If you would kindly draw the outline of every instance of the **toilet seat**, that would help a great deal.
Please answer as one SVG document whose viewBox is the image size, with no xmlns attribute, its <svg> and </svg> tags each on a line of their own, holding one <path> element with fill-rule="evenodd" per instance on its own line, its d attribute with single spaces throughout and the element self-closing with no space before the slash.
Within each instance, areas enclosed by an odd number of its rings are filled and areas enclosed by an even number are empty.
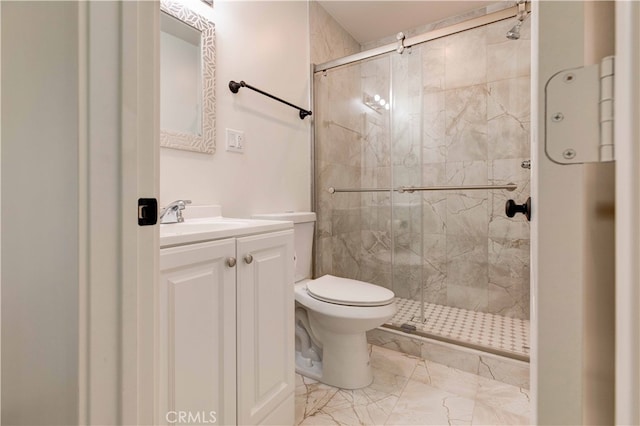
<svg viewBox="0 0 640 426">
<path fill-rule="evenodd" d="M 383 287 L 365 282 L 328 275 L 325 275 L 317 279 L 307 282 L 306 286 L 307 292 L 311 297 L 324 302 L 341 305 L 367 307 L 368 306 L 384 306 L 393 302 L 395 293 Z"/>
</svg>

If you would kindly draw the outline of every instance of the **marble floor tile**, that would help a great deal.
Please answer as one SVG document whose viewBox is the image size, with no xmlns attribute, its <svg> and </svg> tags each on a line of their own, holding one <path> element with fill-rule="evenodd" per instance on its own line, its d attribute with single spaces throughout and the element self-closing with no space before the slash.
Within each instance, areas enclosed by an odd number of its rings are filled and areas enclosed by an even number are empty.
<svg viewBox="0 0 640 426">
<path fill-rule="evenodd" d="M 530 397 L 529 390 L 479 376 L 478 381 L 478 389 L 476 397 L 476 401 L 494 409 L 508 412 L 525 417 L 529 417 L 530 411 Z"/>
<path fill-rule="evenodd" d="M 386 423 L 388 425 L 471 425 L 474 404 L 474 400 L 462 397 L 433 387 L 417 381 L 409 381 Z"/>
<path fill-rule="evenodd" d="M 337 389 L 296 374 L 296 425 L 523 425 L 529 424 L 529 392 L 525 389 L 513 386 L 465 372 L 433 362 L 372 345 L 371 358 L 374 380 L 370 386 L 356 390 Z"/>
<path fill-rule="evenodd" d="M 309 417 L 311 417 L 322 411 L 338 392 L 339 389 L 320 383 L 312 379 L 296 374 L 295 404 L 296 424 L 302 424 Z"/>
<path fill-rule="evenodd" d="M 336 389 L 329 399 L 325 400 L 321 404 L 317 403 L 310 409 L 296 407 L 297 413 L 304 413 L 296 416 L 297 424 L 304 425 L 332 424 L 341 425 L 383 425 L 397 403 L 401 387 L 391 386 L 386 391 L 381 389 L 375 379 L 373 384 L 363 389 L 353 390 Z M 305 403 L 305 399 L 296 394 L 296 402 Z M 310 403 L 316 402 L 311 399 Z"/>
<path fill-rule="evenodd" d="M 508 425 L 521 426 L 530 424 L 529 417 L 527 416 L 522 416 L 506 411 L 491 407 L 476 401 L 474 408 L 472 420 L 472 425 L 476 426 L 485 425 Z"/>
<path fill-rule="evenodd" d="M 420 358 L 375 345 L 369 345 L 370 351 L 370 357 L 372 368 L 380 372 L 385 372 L 402 377 L 411 377 L 417 364 L 420 362 Z"/>
<path fill-rule="evenodd" d="M 479 377 L 474 374 L 466 372 L 427 360 L 422 360 L 418 365 L 415 370 L 411 380 L 421 382 L 440 390 L 452 393 L 467 398 L 474 399 L 477 394 Z"/>
</svg>

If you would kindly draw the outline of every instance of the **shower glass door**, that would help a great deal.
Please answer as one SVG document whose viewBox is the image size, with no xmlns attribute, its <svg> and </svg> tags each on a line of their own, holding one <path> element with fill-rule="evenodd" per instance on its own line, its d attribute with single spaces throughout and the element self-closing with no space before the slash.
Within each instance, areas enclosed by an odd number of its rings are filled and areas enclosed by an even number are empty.
<svg viewBox="0 0 640 426">
<path fill-rule="evenodd" d="M 315 180 L 317 213 L 316 276 L 331 274 L 370 282 L 394 290 L 399 312 L 387 325 L 424 336 L 484 349 L 522 359 L 528 359 L 529 299 L 529 226 L 524 217 L 506 218 L 503 212 L 508 198 L 521 202 L 529 196 L 529 170 L 521 167 L 522 160 L 529 160 L 530 86 L 528 24 L 524 25 L 520 41 L 505 39 L 510 22 L 499 22 L 407 48 L 401 55 L 395 52 L 315 74 Z M 519 187 L 513 193 L 498 189 L 397 192 L 400 187 L 444 187 L 478 185 L 502 185 L 513 182 Z M 330 186 L 346 192 L 329 193 Z"/>
<path fill-rule="evenodd" d="M 365 281 L 392 289 L 392 274 L 391 183 L 390 140 L 389 126 L 390 107 L 385 105 L 389 102 L 390 83 L 389 76 L 389 56 L 378 58 L 335 69 L 325 73 L 317 73 L 314 78 L 315 102 L 315 181 L 316 210 L 318 218 L 316 234 L 315 276 L 328 274 Z M 339 190 L 350 189 L 355 191 L 329 193 L 331 186 Z M 366 192 L 359 191 L 366 188 L 387 190 Z"/>
<path fill-rule="evenodd" d="M 390 55 L 391 103 L 390 131 L 391 135 L 390 155 L 392 183 L 392 187 L 421 187 L 423 183 L 423 122 L 422 63 L 419 49 L 408 48 L 401 54 Z M 392 194 L 392 222 L 393 290 L 397 297 L 405 301 L 410 315 L 401 319 L 396 319 L 397 325 L 411 328 L 422 323 L 425 283 L 425 266 L 423 228 L 423 197 L 430 195 L 422 192 L 407 192 L 401 193 L 395 190 Z"/>
</svg>

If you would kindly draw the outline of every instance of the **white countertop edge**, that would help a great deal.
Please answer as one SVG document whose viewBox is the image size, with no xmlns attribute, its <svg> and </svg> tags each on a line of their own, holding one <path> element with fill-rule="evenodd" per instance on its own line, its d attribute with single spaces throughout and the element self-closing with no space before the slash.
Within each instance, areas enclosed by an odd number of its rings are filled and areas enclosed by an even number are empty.
<svg viewBox="0 0 640 426">
<path fill-rule="evenodd" d="M 293 229 L 293 222 L 287 221 L 278 221 L 254 219 L 246 219 L 224 218 L 220 217 L 218 218 L 187 219 L 191 224 L 200 221 L 205 222 L 209 220 L 223 223 L 227 221 L 235 223 L 239 221 L 246 222 L 246 225 L 239 227 L 231 227 L 227 229 L 221 229 L 212 231 L 162 235 L 163 234 L 162 227 L 160 231 L 160 249 L 166 248 L 209 241 L 246 236 L 264 233 Z M 180 227 L 180 224 L 169 224 L 160 226 Z"/>
</svg>

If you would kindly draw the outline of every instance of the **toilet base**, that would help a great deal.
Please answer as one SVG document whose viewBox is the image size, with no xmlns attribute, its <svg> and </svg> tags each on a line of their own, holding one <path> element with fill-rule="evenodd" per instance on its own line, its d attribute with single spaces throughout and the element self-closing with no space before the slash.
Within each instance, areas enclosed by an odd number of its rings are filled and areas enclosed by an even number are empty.
<svg viewBox="0 0 640 426">
<path fill-rule="evenodd" d="M 366 333 L 358 333 L 354 334 L 332 334 L 330 341 L 323 342 L 323 360 L 319 362 L 305 358 L 296 350 L 296 372 L 300 374 L 331 386 L 346 389 L 358 389 L 370 385 L 373 381 L 373 375 L 370 363 L 368 346 L 366 339 Z"/>
<path fill-rule="evenodd" d="M 303 376 L 308 377 L 314 380 L 322 382 L 322 373 L 323 367 L 321 361 L 314 361 L 308 358 L 303 357 L 300 351 L 295 351 L 295 359 L 296 373 L 300 374 Z"/>
</svg>

